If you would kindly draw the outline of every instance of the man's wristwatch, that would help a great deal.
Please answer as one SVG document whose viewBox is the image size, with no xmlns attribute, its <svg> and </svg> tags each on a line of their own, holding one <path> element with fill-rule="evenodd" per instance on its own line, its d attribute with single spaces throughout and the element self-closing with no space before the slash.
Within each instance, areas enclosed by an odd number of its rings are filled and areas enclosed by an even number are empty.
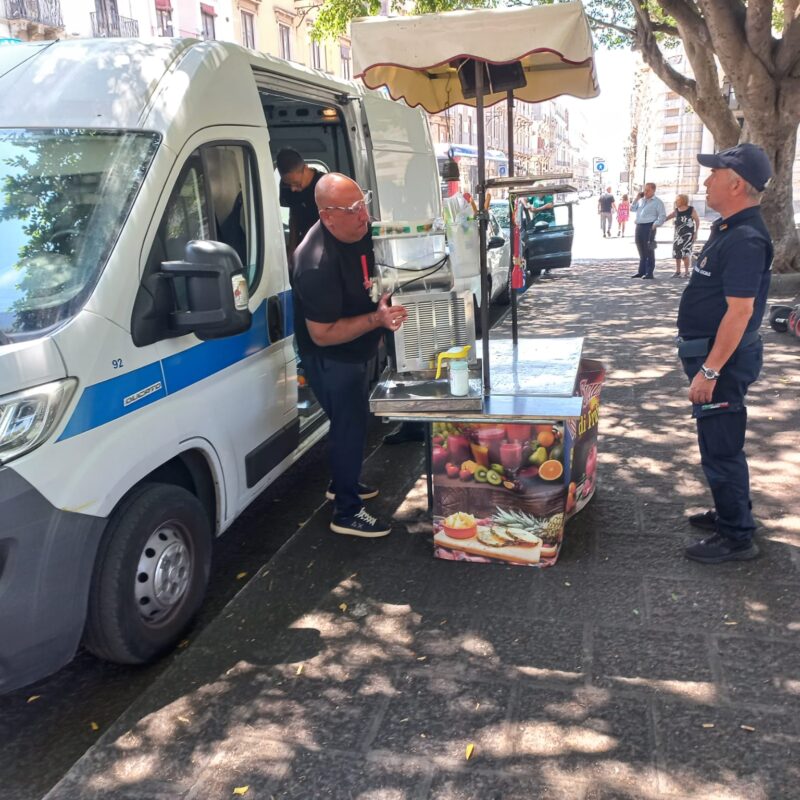
<svg viewBox="0 0 800 800">
<path fill-rule="evenodd" d="M 718 380 L 720 376 L 719 372 L 713 369 L 708 367 L 704 364 L 699 368 L 705 378 L 708 380 Z"/>
</svg>

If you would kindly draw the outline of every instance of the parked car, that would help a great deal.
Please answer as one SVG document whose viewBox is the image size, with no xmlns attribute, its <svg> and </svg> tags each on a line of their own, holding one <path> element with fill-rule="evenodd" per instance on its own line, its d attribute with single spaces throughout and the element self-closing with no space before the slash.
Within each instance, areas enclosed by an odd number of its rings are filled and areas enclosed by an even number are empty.
<svg viewBox="0 0 800 800">
<path fill-rule="evenodd" d="M 532 193 L 534 195 L 553 195 L 555 199 L 553 211 L 535 212 L 528 208 L 523 209 L 523 218 L 520 231 L 521 247 L 527 273 L 534 278 L 544 270 L 571 266 L 571 252 L 574 234 L 572 202 L 566 198 L 575 191 L 572 186 L 561 185 L 551 187 L 543 187 Z"/>
<path fill-rule="evenodd" d="M 504 199 L 502 200 L 495 200 L 490 203 L 490 211 L 495 217 L 502 231 L 502 235 L 508 240 L 510 239 L 510 210 L 508 200 Z"/>
<path fill-rule="evenodd" d="M 504 231 L 500 220 L 492 207 L 489 217 L 489 225 L 487 229 L 487 269 L 490 279 L 490 301 L 502 305 L 510 302 L 509 288 L 510 282 L 509 264 L 510 260 L 510 239 L 508 229 Z M 508 207 L 506 203 L 506 216 L 508 212 Z"/>
</svg>

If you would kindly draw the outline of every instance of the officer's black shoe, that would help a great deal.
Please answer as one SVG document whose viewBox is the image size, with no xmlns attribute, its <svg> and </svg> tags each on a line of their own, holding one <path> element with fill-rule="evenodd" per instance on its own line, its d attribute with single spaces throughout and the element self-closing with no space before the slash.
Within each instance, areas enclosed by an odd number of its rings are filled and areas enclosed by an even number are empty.
<svg viewBox="0 0 800 800">
<path fill-rule="evenodd" d="M 644 274 L 643 279 L 654 279 L 654 276 L 652 275 L 645 275 Z"/>
<path fill-rule="evenodd" d="M 378 496 L 379 492 L 377 488 L 372 487 L 359 483 L 358 486 L 358 495 L 361 500 L 367 500 Z M 335 500 L 335 494 L 332 490 L 332 484 L 329 484 L 325 494 L 326 498 L 331 501 Z"/>
<path fill-rule="evenodd" d="M 383 443 L 387 445 L 395 445 L 410 442 L 422 442 L 425 438 L 423 423 L 402 423 L 397 429 L 383 437 Z"/>
<path fill-rule="evenodd" d="M 685 555 L 689 559 L 703 563 L 714 564 L 737 560 L 750 560 L 756 558 L 759 554 L 759 548 L 751 541 L 739 543 L 715 533 L 710 537 L 702 540 L 686 548 Z"/>
<path fill-rule="evenodd" d="M 716 529 L 717 515 L 715 509 L 695 514 L 688 516 L 688 521 L 691 525 L 704 530 L 715 531 Z"/>
<path fill-rule="evenodd" d="M 378 538 L 388 535 L 391 531 L 391 526 L 383 523 L 376 517 L 368 513 L 365 508 L 361 508 L 357 513 L 351 516 L 340 516 L 334 517 L 330 524 L 330 529 L 337 533 L 365 538 Z"/>
<path fill-rule="evenodd" d="M 629 276 L 632 278 L 643 278 L 644 276 L 638 273 L 636 274 Z"/>
</svg>

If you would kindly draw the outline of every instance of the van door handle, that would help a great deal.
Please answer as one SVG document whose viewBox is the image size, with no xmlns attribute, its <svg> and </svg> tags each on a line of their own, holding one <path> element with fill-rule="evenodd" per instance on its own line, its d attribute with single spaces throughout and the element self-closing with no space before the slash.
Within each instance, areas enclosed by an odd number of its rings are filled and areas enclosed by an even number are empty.
<svg viewBox="0 0 800 800">
<path fill-rule="evenodd" d="M 267 323 L 269 340 L 270 344 L 278 341 L 284 338 L 284 329 L 283 310 L 281 301 L 279 295 L 274 295 L 268 298 L 267 305 Z"/>
</svg>

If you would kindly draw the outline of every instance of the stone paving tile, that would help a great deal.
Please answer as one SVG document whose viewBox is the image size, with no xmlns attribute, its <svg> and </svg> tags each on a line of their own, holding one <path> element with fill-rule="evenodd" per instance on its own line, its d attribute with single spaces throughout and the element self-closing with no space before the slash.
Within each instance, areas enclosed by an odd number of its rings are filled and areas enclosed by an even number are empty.
<svg viewBox="0 0 800 800">
<path fill-rule="evenodd" d="M 462 773 L 444 773 L 436 777 L 427 796 L 428 800 L 583 800 L 585 788 L 580 782 L 564 785 L 551 785 L 545 776 L 536 778 L 530 777 L 512 777 L 494 774 L 481 774 L 474 771 L 466 771 Z"/>
<path fill-rule="evenodd" d="M 507 683 L 515 676 L 497 659 L 493 647 L 481 627 L 484 619 L 465 611 L 455 612 L 449 608 L 436 611 L 424 612 L 414 629 L 413 656 L 416 664 L 420 669 L 429 670 L 441 676 L 460 679 L 483 680 L 495 680 Z"/>
<path fill-rule="evenodd" d="M 451 608 L 455 611 L 467 604 L 477 616 L 488 615 L 495 616 L 501 611 L 507 617 L 526 616 L 526 607 L 531 594 L 547 583 L 549 570 L 521 566 L 494 564 L 474 564 L 446 561 L 437 561 L 438 567 L 436 579 L 430 582 L 420 604 L 422 608 L 433 609 Z"/>
<path fill-rule="evenodd" d="M 510 753 L 506 730 L 511 690 L 509 686 L 464 682 L 440 677 L 415 675 L 403 675 L 397 686 L 397 692 L 390 702 L 372 745 L 373 750 L 389 752 L 396 756 L 422 756 L 436 759 L 439 764 L 461 765 L 465 759 L 466 745 L 475 744 L 471 761 L 474 765 L 501 768 Z"/>
<path fill-rule="evenodd" d="M 575 572 L 585 572 L 592 568 L 594 561 L 594 555 L 596 548 L 596 537 L 594 532 L 579 521 L 584 510 L 567 522 L 561 548 L 556 566 L 560 571 L 565 570 Z"/>
<path fill-rule="evenodd" d="M 230 800 L 236 787 L 247 787 L 247 793 L 241 796 L 258 800 L 352 800 L 357 797 L 366 800 L 407 800 L 419 796 L 418 786 L 427 781 L 425 766 L 397 761 L 377 762 L 360 757 L 354 758 L 344 751 L 313 751 L 292 749 L 279 743 L 254 741 L 243 739 L 220 753 L 186 800 Z"/>
<path fill-rule="evenodd" d="M 653 789 L 655 779 L 654 738 L 647 703 L 642 699 L 626 697 L 606 690 L 581 688 L 569 690 L 545 686 L 526 686 L 521 688 L 514 708 L 511 731 L 514 748 L 513 769 L 526 772 L 532 763 L 545 764 L 565 778 Z"/>
<path fill-rule="evenodd" d="M 645 616 L 645 604 L 642 580 L 637 576 L 619 574 L 610 579 L 605 575 L 594 573 L 583 575 L 559 570 L 558 565 L 548 572 L 545 580 L 531 596 L 528 608 L 529 618 L 572 622 L 579 620 L 602 620 L 610 624 L 619 623 L 625 626 L 643 624 Z"/>
<path fill-rule="evenodd" d="M 609 533 L 638 535 L 641 531 L 638 510 L 634 501 L 629 499 L 617 497 L 615 492 L 604 491 L 601 482 L 597 491 L 591 502 L 570 521 L 576 531 L 585 532 L 593 537 L 597 537 L 601 547 L 605 536 Z"/>
<path fill-rule="evenodd" d="M 598 543 L 597 567 L 602 572 L 618 572 L 624 574 L 658 575 L 673 574 L 685 577 L 687 572 L 691 573 L 695 571 L 695 565 L 684 557 L 684 549 L 693 540 L 687 536 L 649 534 L 641 536 L 634 541 L 631 535 L 604 532 Z"/>
<path fill-rule="evenodd" d="M 90 800 L 112 798 L 123 800 L 149 800 L 180 796 L 191 787 L 227 736 L 224 722 L 211 712 L 211 699 L 217 697 L 218 692 L 205 686 L 195 691 L 177 690 L 173 685 L 171 692 L 180 696 L 162 709 L 141 716 L 132 728 L 119 733 L 112 729 L 76 765 L 48 796 L 48 800 Z"/>
<path fill-rule="evenodd" d="M 558 682 L 583 680 L 583 627 L 574 625 L 567 626 L 532 620 L 508 626 L 502 619 L 493 620 L 462 613 L 452 615 L 432 613 L 423 617 L 415 631 L 414 650 L 418 667 L 434 670 L 437 674 L 473 680 L 507 682 L 522 678 L 533 678 Z"/>
<path fill-rule="evenodd" d="M 317 753 L 306 753 L 294 760 L 290 771 L 278 785 L 269 799 L 277 800 L 347 800 L 408 800 L 421 796 L 419 786 L 427 782 L 427 766 L 398 760 L 356 760 Z"/>
<path fill-rule="evenodd" d="M 720 637 L 718 643 L 719 655 L 722 666 L 723 680 L 732 701 L 736 703 L 755 703 L 779 708 L 800 710 L 800 647 L 796 641 L 774 641 L 733 637 Z"/>
<path fill-rule="evenodd" d="M 583 680 L 583 626 L 579 624 L 550 623 L 535 618 L 518 626 L 505 624 L 500 620 L 493 621 L 485 620 L 478 629 L 490 646 L 494 656 L 501 668 L 518 677 L 531 677 L 543 680 Z"/>
<path fill-rule="evenodd" d="M 349 607 L 359 604 L 372 610 L 376 610 L 389 606 L 410 606 L 416 608 L 422 606 L 428 585 L 440 582 L 442 569 L 440 565 L 431 557 L 430 561 L 420 563 L 410 570 L 395 562 L 378 559 L 372 559 L 358 563 L 348 574 L 343 574 L 341 579 L 317 605 L 318 610 L 328 611 L 340 608 L 344 602 Z"/>
<path fill-rule="evenodd" d="M 775 714 L 718 707 L 676 707 L 672 704 L 658 703 L 656 715 L 661 759 L 660 789 L 667 795 L 686 795 L 699 798 L 723 797 L 736 800 L 785 800 L 796 797 L 800 775 L 797 757 L 800 746 L 800 725 L 796 716 Z M 743 725 L 753 730 L 743 729 Z"/>
<path fill-rule="evenodd" d="M 694 632 L 666 634 L 648 629 L 623 629 L 602 626 L 594 629 L 593 637 L 592 681 L 594 685 L 610 688 L 628 688 L 657 692 L 690 702 L 714 702 L 718 695 L 711 669 L 706 638 Z"/>
<path fill-rule="evenodd" d="M 647 589 L 649 616 L 654 627 L 687 630 L 695 629 L 731 633 L 754 633 L 761 636 L 796 636 L 800 630 L 800 597 L 797 592 L 796 585 L 773 583 L 764 580 L 745 583 L 723 580 L 725 570 L 710 571 L 705 581 L 685 581 L 675 578 L 647 578 Z"/>
<path fill-rule="evenodd" d="M 244 797 L 262 800 L 275 796 L 275 791 L 280 781 L 289 771 L 297 753 L 290 745 L 275 741 L 253 740 L 243 737 L 225 742 L 217 751 L 201 774 L 193 787 L 185 796 L 184 800 L 228 800 L 235 797 L 234 789 L 246 790 Z"/>
<path fill-rule="evenodd" d="M 226 739 L 242 738 L 271 740 L 307 749 L 322 749 L 329 748 L 357 750 L 364 744 L 371 725 L 378 716 L 394 691 L 391 676 L 373 667 L 368 670 L 351 669 L 334 664 L 316 665 L 303 663 L 302 667 L 278 667 L 263 671 L 243 664 L 226 674 L 227 691 L 214 702 L 213 713 L 218 722 L 224 726 Z"/>
</svg>

